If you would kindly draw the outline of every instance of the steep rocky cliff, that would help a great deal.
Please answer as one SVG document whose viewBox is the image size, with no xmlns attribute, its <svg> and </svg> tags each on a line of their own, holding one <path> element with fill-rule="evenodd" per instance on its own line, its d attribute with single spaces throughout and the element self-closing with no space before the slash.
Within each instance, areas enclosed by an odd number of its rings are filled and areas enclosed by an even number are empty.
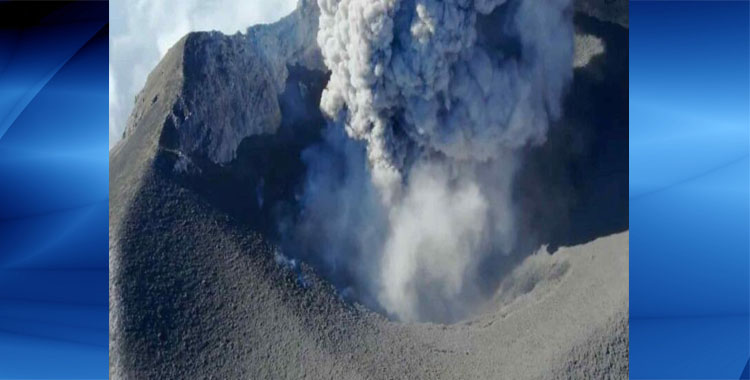
<svg viewBox="0 0 750 380">
<path fill-rule="evenodd" d="M 214 162 L 224 164 L 236 159 L 236 150 L 243 139 L 250 136 L 277 133 L 282 117 L 278 98 L 285 89 L 290 66 L 300 66 L 324 72 L 322 61 L 316 48 L 315 33 L 317 26 L 317 7 L 309 1 L 302 1 L 298 10 L 275 24 L 258 26 L 249 29 L 248 33 L 228 36 L 218 32 L 190 33 L 178 42 L 149 76 L 145 87 L 136 98 L 136 105 L 127 123 L 124 137 L 132 135 L 135 129 L 152 123 L 144 117 L 153 110 L 168 111 L 164 121 L 167 129 L 174 129 L 177 145 L 173 147 L 187 155 L 199 153 Z M 165 80 L 171 82 L 169 86 L 164 85 Z"/>
</svg>

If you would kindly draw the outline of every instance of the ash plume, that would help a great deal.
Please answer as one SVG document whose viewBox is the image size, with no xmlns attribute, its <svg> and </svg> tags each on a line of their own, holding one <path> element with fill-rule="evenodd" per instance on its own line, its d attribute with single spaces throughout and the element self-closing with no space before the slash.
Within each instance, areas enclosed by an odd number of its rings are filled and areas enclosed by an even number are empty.
<svg viewBox="0 0 750 380">
<path fill-rule="evenodd" d="M 303 198 L 303 211 L 294 233 L 295 244 L 306 246 L 345 293 L 400 320 L 450 321 L 461 317 L 484 300 L 477 270 L 487 255 L 508 254 L 517 242 L 516 213 L 511 190 L 523 147 L 544 143 L 549 123 L 562 115 L 561 99 L 573 72 L 573 34 L 571 0 L 319 0 L 320 16 L 317 40 L 331 77 L 321 99 L 321 108 L 332 121 L 322 144 L 307 151 L 308 181 Z"/>
</svg>

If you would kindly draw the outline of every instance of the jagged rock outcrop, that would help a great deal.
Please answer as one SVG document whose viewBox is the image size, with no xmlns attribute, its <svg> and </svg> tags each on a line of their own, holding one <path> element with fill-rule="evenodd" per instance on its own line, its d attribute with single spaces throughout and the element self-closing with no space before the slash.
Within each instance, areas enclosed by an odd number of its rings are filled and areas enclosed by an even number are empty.
<svg viewBox="0 0 750 380">
<path fill-rule="evenodd" d="M 240 142 L 248 136 L 276 133 L 281 123 L 281 112 L 278 98 L 285 89 L 289 66 L 299 66 L 325 71 L 315 40 L 317 25 L 317 7 L 310 1 L 301 1 L 299 10 L 274 24 L 258 26 L 249 29 L 248 34 L 225 35 L 218 32 L 200 32 L 188 34 L 173 47 L 150 75 L 145 88 L 136 97 L 136 105 L 127 123 L 124 135 L 126 137 L 142 124 L 150 124 L 144 118 L 153 108 L 170 110 L 164 122 L 176 130 L 177 144 L 174 148 L 186 155 L 201 154 L 216 163 L 225 164 L 233 160 Z M 164 77 L 171 81 L 169 86 L 163 86 Z"/>
</svg>

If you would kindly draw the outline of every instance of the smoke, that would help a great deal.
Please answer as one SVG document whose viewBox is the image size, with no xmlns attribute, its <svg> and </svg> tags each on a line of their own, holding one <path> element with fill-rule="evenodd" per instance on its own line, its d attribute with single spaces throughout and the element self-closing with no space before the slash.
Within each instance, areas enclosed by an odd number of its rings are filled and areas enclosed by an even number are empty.
<svg viewBox="0 0 750 380">
<path fill-rule="evenodd" d="M 144 85 L 148 74 L 174 43 L 191 31 L 203 31 L 216 30 L 229 34 L 245 31 L 248 26 L 260 23 L 272 22 L 290 13 L 294 8 L 297 0 L 268 1 L 260 0 L 112 0 L 110 4 L 110 58 L 109 75 L 110 81 L 109 116 L 110 148 L 120 139 L 128 116 L 132 110 L 134 97 Z"/>
<path fill-rule="evenodd" d="M 331 77 L 321 99 L 321 108 L 332 120 L 322 144 L 304 152 L 309 175 L 303 199 L 303 211 L 294 233 L 293 246 L 318 264 L 349 295 L 400 320 L 456 321 L 487 297 L 479 280 L 480 267 L 489 256 L 509 254 L 517 242 L 517 211 L 513 203 L 512 185 L 520 161 L 519 149 L 545 141 L 549 122 L 561 116 L 561 98 L 573 72 L 573 31 L 570 0 L 319 0 L 320 14 L 318 43 Z"/>
<path fill-rule="evenodd" d="M 568 0 L 548 0 L 543 3 L 525 2 L 504 5 L 509 14 L 496 17 L 504 26 L 488 22 L 487 34 L 478 34 L 477 21 L 503 5 L 504 0 L 484 1 L 391 0 L 371 1 L 341 0 L 319 2 L 321 10 L 318 41 L 327 66 L 332 72 L 331 79 L 321 101 L 322 108 L 330 117 L 344 122 L 350 137 L 367 141 L 369 158 L 375 180 L 383 185 L 384 197 L 389 198 L 398 187 L 409 149 L 413 147 L 439 152 L 453 159 L 487 160 L 497 155 L 498 150 L 519 148 L 529 143 L 544 142 L 548 119 L 559 116 L 561 95 L 564 85 L 572 76 L 571 66 L 573 49 Z M 502 44 L 511 38 L 520 45 L 520 52 L 514 52 L 513 47 L 503 48 Z"/>
<path fill-rule="evenodd" d="M 383 260 L 380 276 L 379 300 L 387 311 L 403 320 L 420 320 L 424 319 L 453 320 L 478 301 L 480 290 L 475 282 L 482 258 L 495 250 L 506 252 L 512 234 L 512 226 L 502 223 L 512 217 L 513 211 L 510 207 L 509 190 L 501 183 L 488 184 L 476 177 L 484 171 L 465 164 L 454 165 L 444 162 L 421 161 L 410 171 L 403 198 L 389 207 L 389 229 L 382 255 Z M 501 173 L 512 173 L 512 166 L 508 163 L 503 165 Z M 497 196 L 487 190 L 508 190 Z"/>
</svg>

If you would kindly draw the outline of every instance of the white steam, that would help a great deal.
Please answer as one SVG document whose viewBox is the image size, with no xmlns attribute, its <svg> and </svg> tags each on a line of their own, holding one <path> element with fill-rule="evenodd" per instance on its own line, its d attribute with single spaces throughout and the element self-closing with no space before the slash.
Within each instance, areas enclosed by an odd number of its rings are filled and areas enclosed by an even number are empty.
<svg viewBox="0 0 750 380">
<path fill-rule="evenodd" d="M 481 297 L 477 273 L 487 255 L 508 253 L 515 243 L 515 219 L 511 190 L 520 147 L 545 142 L 549 121 L 560 116 L 563 91 L 572 76 L 573 34 L 570 0 L 319 0 L 320 14 L 318 42 L 331 78 L 321 98 L 321 109 L 344 128 L 350 140 L 363 142 L 366 165 L 341 138 L 326 138 L 337 154 L 309 153 L 310 176 L 300 230 L 318 240 L 333 272 L 344 270 L 357 279 L 360 296 L 401 320 L 451 320 L 477 304 Z M 348 162 L 343 173 L 325 169 L 338 158 Z M 374 184 L 373 191 L 362 180 Z"/>
<path fill-rule="evenodd" d="M 418 301 L 425 296 L 423 286 L 429 286 L 431 295 L 438 299 L 459 299 L 464 290 L 464 277 L 473 270 L 470 266 L 478 263 L 471 256 L 483 249 L 487 225 L 488 203 L 477 184 L 471 181 L 461 181 L 452 186 L 442 166 L 429 164 L 424 167 L 415 168 L 411 175 L 407 195 L 391 213 L 391 232 L 383 250 L 384 258 L 381 279 L 383 283 L 380 299 L 386 309 L 407 320 L 420 319 Z"/>
</svg>

